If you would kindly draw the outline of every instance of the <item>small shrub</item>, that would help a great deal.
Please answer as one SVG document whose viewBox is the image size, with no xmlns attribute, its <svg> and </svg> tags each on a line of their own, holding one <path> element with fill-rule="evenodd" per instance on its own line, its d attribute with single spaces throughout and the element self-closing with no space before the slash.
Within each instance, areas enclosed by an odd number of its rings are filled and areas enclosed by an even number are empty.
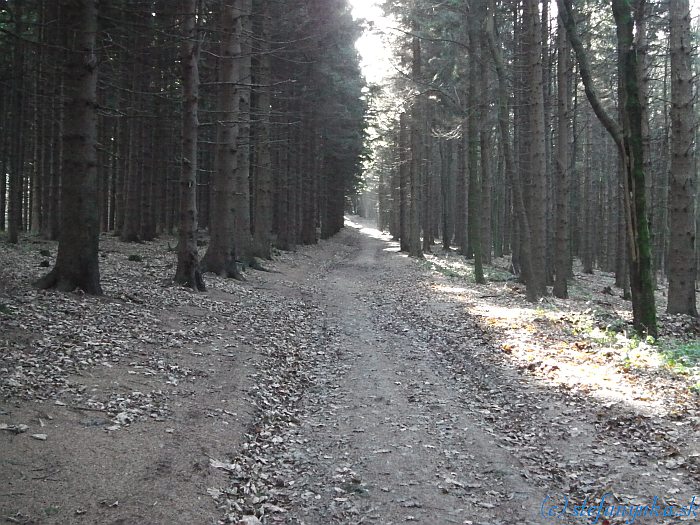
<svg viewBox="0 0 700 525">
<path fill-rule="evenodd" d="M 138 254 L 132 254 L 128 256 L 128 260 L 130 261 L 137 262 L 142 262 L 143 260 L 142 256 Z"/>
<path fill-rule="evenodd" d="M 46 257 L 51 257 L 51 254 L 49 250 L 47 249 L 41 249 L 39 253 L 40 253 L 41 256 Z"/>
<path fill-rule="evenodd" d="M 48 260 L 44 260 L 40 262 L 39 266 L 43 268 L 47 268 L 50 267 L 50 263 Z"/>
</svg>

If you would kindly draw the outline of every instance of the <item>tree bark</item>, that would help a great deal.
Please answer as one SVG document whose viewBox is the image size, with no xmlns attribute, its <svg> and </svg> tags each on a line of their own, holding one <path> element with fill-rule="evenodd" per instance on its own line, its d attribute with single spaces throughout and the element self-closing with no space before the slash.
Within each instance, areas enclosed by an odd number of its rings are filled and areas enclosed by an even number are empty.
<svg viewBox="0 0 700 525">
<path fill-rule="evenodd" d="M 410 148 L 408 127 L 406 121 L 408 117 L 405 112 L 402 112 L 399 118 L 399 140 L 398 144 L 399 156 L 399 228 L 400 251 L 409 252 L 409 215 L 408 211 L 409 203 L 410 158 L 409 153 Z"/>
<path fill-rule="evenodd" d="M 478 122 L 483 115 L 480 104 L 477 100 L 478 79 L 479 75 L 479 62 L 482 58 L 478 54 L 479 45 L 480 7 L 479 2 L 473 2 L 468 16 L 468 28 L 470 53 L 469 60 L 468 100 L 467 104 L 470 109 L 467 119 L 467 128 L 466 132 L 468 144 L 467 153 L 467 159 L 469 178 L 468 207 L 468 224 L 469 244 L 472 248 L 474 259 L 474 273 L 475 281 L 480 284 L 486 283 L 483 271 L 481 226 L 482 222 L 482 205 L 481 178 L 478 169 L 479 139 Z"/>
<path fill-rule="evenodd" d="M 409 256 L 421 258 L 423 256 L 420 238 L 420 205 L 421 201 L 420 186 L 423 168 L 423 155 L 421 127 L 424 116 L 422 95 L 418 94 L 414 101 L 411 110 L 410 141 L 410 173 L 409 218 Z M 412 43 L 412 76 L 414 81 L 418 82 L 422 74 L 421 42 L 419 38 L 414 35 Z M 414 31 L 418 33 L 418 27 L 414 24 Z"/>
<path fill-rule="evenodd" d="M 254 255 L 267 259 L 271 259 L 272 211 L 272 180 L 270 146 L 270 105 L 271 101 L 270 90 L 271 75 L 269 54 L 270 48 L 270 14 L 268 0 L 257 0 L 255 4 L 259 21 L 260 54 L 257 58 L 255 71 L 257 84 L 255 100 L 255 111 L 257 122 L 255 126 L 255 188 L 254 227 Z"/>
<path fill-rule="evenodd" d="M 555 274 L 553 293 L 558 298 L 568 298 L 568 278 L 571 268 L 569 241 L 569 180 L 570 148 L 569 139 L 570 135 L 569 88 L 569 63 L 570 51 L 565 30 L 560 19 L 558 31 L 557 96 L 557 131 L 556 154 L 556 181 Z"/>
<path fill-rule="evenodd" d="M 65 67 L 63 71 L 66 101 L 66 109 L 64 119 L 61 212 L 61 226 L 56 264 L 52 271 L 35 284 L 40 288 L 55 288 L 61 291 L 71 291 L 78 288 L 90 294 L 101 295 L 98 255 L 99 237 L 99 219 L 97 201 L 96 130 L 96 106 L 97 60 L 95 53 L 97 25 L 97 8 L 95 0 L 61 0 L 62 24 L 69 36 Z"/>
<path fill-rule="evenodd" d="M 23 196 L 24 174 L 23 149 L 25 139 L 24 134 L 25 104 L 24 96 L 25 86 L 25 73 L 24 69 L 25 55 L 24 49 L 25 45 L 22 36 L 24 31 L 23 14 L 23 2 L 16 2 L 14 15 L 15 21 L 13 30 L 17 36 L 15 46 L 12 66 L 15 73 L 12 83 L 12 104 L 11 108 L 12 120 L 11 158 L 8 185 L 8 205 L 7 210 L 8 218 L 7 241 L 12 244 L 18 244 L 19 234 L 23 229 Z"/>
<path fill-rule="evenodd" d="M 196 21 L 197 13 L 197 0 L 183 0 L 183 37 L 181 63 L 183 90 L 182 145 L 182 163 L 180 179 L 181 188 L 180 207 L 180 216 L 178 234 L 178 260 L 174 281 L 197 291 L 205 291 L 205 285 L 200 267 L 196 241 L 197 223 L 196 190 L 197 162 L 199 85 L 198 61 L 199 57 L 199 38 Z"/>
<path fill-rule="evenodd" d="M 527 191 L 528 204 L 527 209 L 531 240 L 530 267 L 531 272 L 526 281 L 528 299 L 533 302 L 546 294 L 546 206 L 545 202 L 546 162 L 542 57 L 542 46 L 538 5 L 538 0 L 524 0 L 524 10 L 523 14 L 526 57 L 526 89 L 529 136 L 527 142 L 527 174 L 528 178 Z"/>
<path fill-rule="evenodd" d="M 491 99 L 488 95 L 490 86 L 490 63 L 486 59 L 489 52 L 486 31 L 480 30 L 479 40 L 480 64 L 479 79 L 480 77 L 479 90 L 484 99 L 480 106 L 480 152 L 481 174 L 481 233 L 481 253 L 484 264 L 491 264 L 493 243 L 492 224 L 492 161 L 493 155 L 491 137 L 492 123 L 490 105 Z M 484 5 L 480 7 L 482 9 L 479 20 L 481 26 L 485 15 L 485 0 L 480 0 Z"/>
<path fill-rule="evenodd" d="M 227 277 L 241 278 L 236 262 L 235 235 L 235 217 L 234 206 L 236 189 L 234 179 L 237 158 L 238 130 L 237 122 L 238 112 L 238 100 L 234 83 L 238 80 L 234 63 L 235 58 L 240 52 L 240 35 L 237 31 L 237 19 L 240 15 L 239 0 L 221 0 L 221 41 L 219 75 L 218 120 L 215 159 L 215 172 L 213 176 L 211 200 L 210 243 L 201 264 L 203 270 Z"/>
<path fill-rule="evenodd" d="M 689 0 L 673 0 L 670 5 L 671 91 L 671 163 L 669 197 L 670 249 L 669 258 L 668 313 L 680 313 L 698 317 L 697 311 L 695 285 L 697 271 L 695 257 L 695 212 L 694 208 L 695 196 L 695 175 L 693 171 L 694 137 L 693 80 L 691 61 L 692 42 L 690 24 Z"/>
<path fill-rule="evenodd" d="M 237 119 L 238 127 L 236 152 L 237 156 L 234 173 L 235 188 L 233 205 L 235 218 L 234 225 L 235 244 L 238 259 L 248 267 L 253 263 L 253 256 L 250 211 L 250 137 L 251 79 L 252 30 L 251 23 L 252 0 L 235 0 L 236 12 L 235 30 L 238 36 L 238 52 L 233 64 L 235 71 L 234 75 L 236 80 L 235 95 L 237 99 Z"/>
</svg>

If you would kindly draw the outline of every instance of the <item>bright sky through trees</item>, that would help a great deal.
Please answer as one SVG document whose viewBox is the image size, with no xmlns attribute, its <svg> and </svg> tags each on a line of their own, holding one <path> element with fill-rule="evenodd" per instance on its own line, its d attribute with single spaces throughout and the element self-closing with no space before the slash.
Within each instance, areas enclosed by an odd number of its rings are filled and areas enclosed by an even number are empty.
<svg viewBox="0 0 700 525">
<path fill-rule="evenodd" d="M 366 19 L 364 34 L 357 41 L 356 46 L 361 57 L 363 74 L 369 83 L 380 83 L 391 70 L 390 53 L 385 43 L 383 34 L 389 29 L 389 20 L 384 16 L 378 0 L 350 0 L 353 16 L 357 19 Z"/>
</svg>

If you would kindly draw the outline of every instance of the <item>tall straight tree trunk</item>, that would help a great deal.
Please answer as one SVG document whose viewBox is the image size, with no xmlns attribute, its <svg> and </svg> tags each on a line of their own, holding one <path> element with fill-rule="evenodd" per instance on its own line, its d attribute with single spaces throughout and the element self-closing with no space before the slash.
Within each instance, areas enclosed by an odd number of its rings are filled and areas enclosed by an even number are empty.
<svg viewBox="0 0 700 525">
<path fill-rule="evenodd" d="M 593 232 L 595 224 L 595 201 L 593 193 L 593 176 L 592 159 L 594 147 L 591 117 L 588 115 L 583 123 L 584 128 L 582 134 L 584 138 L 584 144 L 583 151 L 584 157 L 583 164 L 582 197 L 581 202 L 583 203 L 581 217 L 581 225 L 579 239 L 581 241 L 579 255 L 581 259 L 583 272 L 587 274 L 593 274 L 594 260 L 594 242 L 595 236 Z"/>
<path fill-rule="evenodd" d="M 24 61 L 25 63 L 24 42 L 22 38 L 24 30 L 23 17 L 23 2 L 16 2 L 14 15 L 15 21 L 13 30 L 17 36 L 17 40 L 15 44 L 13 60 L 13 69 L 15 73 L 12 83 L 12 124 L 11 157 L 8 190 L 8 242 L 15 245 L 18 241 L 19 234 L 23 229 L 23 196 L 24 174 L 23 149 L 24 143 L 25 99 L 24 95 L 25 87 Z"/>
<path fill-rule="evenodd" d="M 197 13 L 197 0 L 182 0 L 183 16 L 183 39 L 181 55 L 181 63 L 183 90 L 182 151 L 180 214 L 178 237 L 178 258 L 175 282 L 199 291 L 205 291 L 205 285 L 199 265 L 199 259 L 196 241 L 197 223 L 196 192 L 197 163 L 198 125 L 199 82 L 198 62 L 199 58 L 199 38 L 196 21 Z"/>
<path fill-rule="evenodd" d="M 619 72 L 619 82 L 622 88 L 624 113 L 623 124 L 623 164 L 625 171 L 627 184 L 625 194 L 631 196 L 631 201 L 628 206 L 628 226 L 630 230 L 630 285 L 632 296 L 634 324 L 637 330 L 656 336 L 657 330 L 654 284 L 651 263 L 651 242 L 646 209 L 644 161 L 645 154 L 644 146 L 642 93 L 638 83 L 640 66 L 636 47 L 634 21 L 629 0 L 613 0 L 613 12 L 617 28 Z M 643 0 L 641 1 L 638 9 L 643 8 Z"/>
<path fill-rule="evenodd" d="M 234 174 L 235 187 L 234 194 L 234 240 L 238 258 L 247 266 L 252 264 L 253 259 L 250 206 L 250 139 L 251 76 L 252 30 L 251 22 L 252 0 L 229 0 L 234 2 L 236 13 L 235 30 L 238 35 L 238 55 L 234 60 L 234 65 L 236 82 L 235 93 L 237 100 L 237 119 L 238 124 L 237 145 L 237 157 Z"/>
<path fill-rule="evenodd" d="M 260 39 L 260 52 L 257 58 L 256 79 L 255 113 L 257 122 L 255 126 L 255 186 L 254 229 L 254 255 L 267 259 L 271 259 L 272 211 L 272 201 L 273 197 L 270 146 L 270 105 L 271 101 L 270 90 L 271 74 L 269 53 L 270 49 L 270 13 L 268 0 L 255 0 L 256 11 L 259 27 L 257 33 Z"/>
<path fill-rule="evenodd" d="M 215 172 L 213 176 L 211 200 L 210 243 L 201 264 L 203 270 L 227 277 L 240 278 L 236 261 L 235 236 L 235 219 L 234 206 L 236 189 L 234 179 L 237 158 L 238 132 L 238 101 L 235 84 L 238 79 L 234 62 L 240 51 L 238 19 L 240 15 L 240 0 L 221 0 L 221 41 L 219 73 L 218 120 L 215 159 Z"/>
<path fill-rule="evenodd" d="M 154 130 L 162 124 L 156 121 L 155 125 L 149 126 L 142 131 L 141 139 L 140 170 L 141 175 L 138 184 L 139 190 L 139 206 L 140 216 L 138 237 L 140 241 L 149 241 L 154 239 L 156 234 L 154 206 L 153 183 L 155 165 L 153 159 L 155 145 L 153 140 Z M 153 90 L 155 71 L 153 65 L 153 56 L 148 52 L 144 57 L 140 80 L 145 91 Z M 153 30 L 153 17 L 150 10 L 143 15 L 144 26 L 139 30 L 149 36 L 144 38 L 145 45 L 152 45 L 151 35 Z M 158 116 L 158 107 L 154 108 L 154 114 Z M 158 105 L 158 101 L 150 104 Z"/>
<path fill-rule="evenodd" d="M 410 156 L 409 133 L 406 121 L 408 117 L 405 112 L 402 112 L 399 118 L 399 177 L 399 230 L 400 250 L 404 252 L 409 252 L 409 182 L 411 170 L 410 167 Z"/>
<path fill-rule="evenodd" d="M 420 204 L 421 200 L 420 185 L 423 169 L 423 155 L 421 127 L 424 116 L 422 94 L 414 100 L 411 114 L 410 137 L 410 188 L 409 221 L 409 255 L 413 257 L 423 257 L 420 239 Z M 418 81 L 422 73 L 421 43 L 419 38 L 414 35 L 412 43 L 412 76 L 414 81 Z M 414 32 L 418 32 L 418 26 L 414 23 Z"/>
<path fill-rule="evenodd" d="M 423 145 L 422 180 L 421 188 L 422 204 L 422 217 L 421 217 L 423 236 L 422 241 L 422 248 L 423 252 L 430 253 L 434 242 L 432 226 L 433 212 L 433 186 L 432 182 L 434 178 L 431 174 L 432 141 L 431 132 L 433 126 L 434 114 L 434 109 L 430 101 L 426 101 L 424 106 L 425 114 L 425 124 L 422 131 L 424 136 Z"/>
<path fill-rule="evenodd" d="M 469 46 L 470 51 L 469 62 L 469 79 L 467 104 L 470 109 L 467 119 L 467 138 L 468 142 L 467 159 L 469 178 L 468 207 L 468 225 L 469 243 L 473 252 L 475 281 L 480 284 L 485 283 L 482 261 L 482 247 L 481 228 L 482 214 L 481 179 L 478 169 L 479 135 L 477 122 L 484 115 L 477 100 L 477 96 L 480 59 L 478 55 L 479 42 L 480 10 L 480 2 L 472 2 L 468 20 Z"/>
<path fill-rule="evenodd" d="M 493 243 L 492 224 L 492 159 L 493 155 L 491 137 L 491 118 L 489 90 L 490 76 L 490 62 L 485 59 L 489 52 L 486 31 L 480 30 L 479 42 L 480 64 L 479 76 L 480 80 L 479 87 L 482 96 L 486 98 L 480 106 L 480 132 L 481 192 L 481 245 L 482 259 L 485 264 L 491 264 Z M 485 15 L 485 0 L 480 0 L 482 10 L 479 20 L 481 26 Z"/>
<path fill-rule="evenodd" d="M 569 139 L 570 135 L 569 86 L 569 65 L 570 51 L 565 29 L 560 20 L 558 30 L 557 40 L 558 50 L 557 77 L 557 130 L 556 153 L 556 168 L 555 172 L 556 188 L 555 265 L 555 278 L 553 293 L 557 298 L 568 298 L 568 289 L 567 282 L 571 267 L 569 243 L 569 180 L 570 148 Z"/>
<path fill-rule="evenodd" d="M 531 242 L 530 265 L 531 273 L 526 281 L 528 300 L 535 301 L 546 294 L 546 205 L 545 201 L 546 163 L 543 82 L 542 61 L 542 46 L 538 0 L 524 0 L 524 10 L 523 14 L 526 62 L 526 85 L 528 132 L 527 143 L 523 145 L 527 150 L 528 189 L 527 194 L 528 204 L 527 208 Z"/>
<path fill-rule="evenodd" d="M 690 26 L 689 0 L 672 0 L 670 5 L 671 89 L 671 163 L 669 197 L 670 244 L 668 298 L 668 313 L 680 313 L 698 317 L 695 284 L 697 271 L 695 257 L 695 186 L 695 175 L 693 169 L 695 115 L 693 105 L 693 76 L 691 64 L 692 38 Z"/>
<path fill-rule="evenodd" d="M 101 294 L 98 254 L 99 238 L 99 220 L 97 199 L 96 110 L 97 63 L 95 52 L 97 25 L 97 6 L 95 0 L 61 0 L 62 25 L 67 33 L 69 46 L 64 67 L 64 81 L 66 101 L 66 109 L 64 119 L 61 212 L 61 226 L 56 264 L 52 271 L 35 283 L 38 288 L 55 288 L 61 291 L 71 291 L 78 288 L 90 294 Z"/>
</svg>

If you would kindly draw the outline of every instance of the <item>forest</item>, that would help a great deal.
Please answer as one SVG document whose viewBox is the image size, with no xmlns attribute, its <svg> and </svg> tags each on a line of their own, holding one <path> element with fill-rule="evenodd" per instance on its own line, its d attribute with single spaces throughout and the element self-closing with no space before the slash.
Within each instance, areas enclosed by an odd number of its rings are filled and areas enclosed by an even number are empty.
<svg viewBox="0 0 700 525">
<path fill-rule="evenodd" d="M 111 232 L 125 242 L 143 242 L 178 231 L 179 257 L 175 281 L 203 290 L 202 270 L 234 277 L 240 273 L 237 265 L 255 266 L 254 258 L 270 258 L 272 246 L 287 251 L 299 243 L 310 244 L 334 234 L 341 228 L 345 196 L 355 192 L 359 184 L 364 132 L 363 83 L 354 46 L 359 30 L 344 2 L 193 2 L 133 2 L 96 2 L 12 1 L 3 5 L 2 170 L 7 175 L 0 180 L 0 227 L 10 243 L 17 243 L 20 233 L 30 232 L 62 243 L 56 267 L 38 286 L 101 294 L 97 250 L 100 232 Z M 197 230 L 206 230 L 212 239 L 201 261 L 196 252 Z"/>
<path fill-rule="evenodd" d="M 688 0 L 0 0 L 0 522 L 44 524 L 130 523 L 341 524 L 406 522 L 473 525 L 694 522 L 700 509 L 700 342 L 696 290 L 700 260 L 697 152 L 700 10 Z"/>
<path fill-rule="evenodd" d="M 636 329 L 656 336 L 656 312 L 653 289 L 667 287 L 669 312 L 697 316 L 695 292 L 697 267 L 695 184 L 698 164 L 693 149 L 697 132 L 693 79 L 697 72 L 697 20 L 693 28 L 687 2 L 588 2 L 582 7 L 569 2 L 474 2 L 466 14 L 463 2 L 446 2 L 391 3 L 394 15 L 403 29 L 391 39 L 397 54 L 397 74 L 393 76 L 393 101 L 378 93 L 374 118 L 384 135 L 376 138 L 370 184 L 378 196 L 365 196 L 367 208 L 376 211 L 380 229 L 388 229 L 414 257 L 431 250 L 436 240 L 474 260 L 477 282 L 484 282 L 483 269 L 495 257 L 510 255 L 513 272 L 527 285 L 528 296 L 533 302 L 550 292 L 565 299 L 574 259 L 580 261 L 586 274 L 598 269 L 616 273 L 616 285 L 632 302 Z"/>
</svg>

